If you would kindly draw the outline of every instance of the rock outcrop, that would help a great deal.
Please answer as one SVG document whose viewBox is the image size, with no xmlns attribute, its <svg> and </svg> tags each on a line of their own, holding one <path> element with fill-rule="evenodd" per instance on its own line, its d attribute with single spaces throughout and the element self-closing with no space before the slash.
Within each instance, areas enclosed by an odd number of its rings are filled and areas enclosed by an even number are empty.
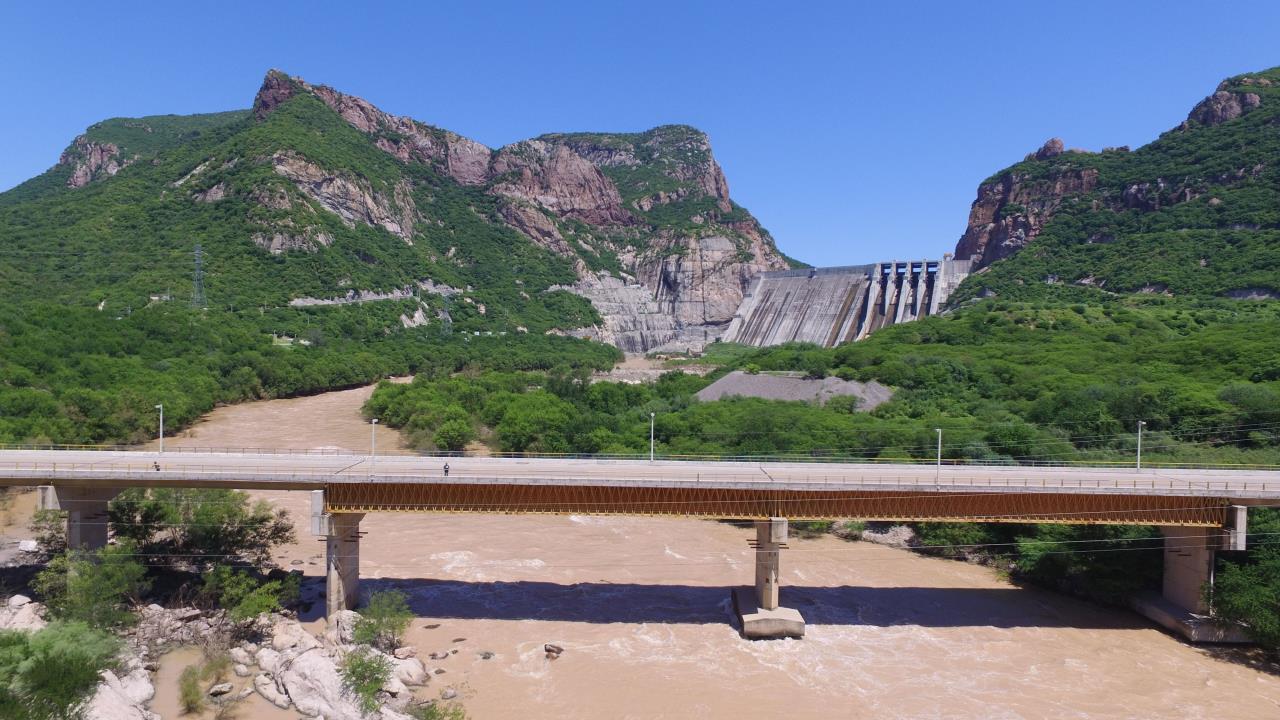
<svg viewBox="0 0 1280 720">
<path fill-rule="evenodd" d="M 272 158 L 275 172 L 293 182 L 303 193 L 329 211 L 337 215 L 349 226 L 357 222 L 376 227 L 381 227 L 411 244 L 417 212 L 409 186 L 405 181 L 395 185 L 391 199 L 373 190 L 366 180 L 329 172 L 317 165 L 293 153 L 277 152 Z"/>
<path fill-rule="evenodd" d="M 1249 92 L 1233 92 L 1219 90 L 1198 103 L 1189 114 L 1186 122 L 1180 127 L 1184 129 L 1192 122 L 1210 126 L 1220 124 L 1240 117 L 1261 105 L 1261 99 L 1258 94 Z"/>
<path fill-rule="evenodd" d="M 1052 170 L 1045 178 L 1035 177 L 1026 171 L 1008 170 L 995 180 L 979 187 L 977 199 L 972 204 L 967 228 L 957 244 L 955 255 L 956 259 L 972 259 L 974 271 L 1011 255 L 1030 243 L 1048 222 L 1066 197 L 1089 192 L 1097 186 L 1099 172 L 1095 169 L 1066 167 Z"/>
<path fill-rule="evenodd" d="M 46 609 L 42 604 L 35 602 L 23 595 L 13 595 L 0 608 L 0 630 L 12 630 L 35 631 L 43 629 L 48 623 L 44 618 Z"/>
<path fill-rule="evenodd" d="M 59 160 L 59 165 L 71 165 L 71 174 L 66 183 L 71 188 L 81 188 L 93 181 L 104 177 L 113 176 L 134 160 L 121 158 L 120 148 L 114 143 L 101 143 L 90 140 L 82 134 L 75 139 L 71 147 L 64 151 Z"/>
<path fill-rule="evenodd" d="M 502 221 L 540 246 L 571 261 L 581 281 L 571 289 L 594 301 L 606 321 L 598 336 L 619 338 L 623 348 L 638 353 L 682 336 L 712 334 L 731 319 L 751 280 L 759 273 L 789 266 L 755 219 L 732 203 L 724 174 L 712 155 L 707 135 L 687 126 L 667 126 L 636 134 L 552 134 L 493 150 L 457 134 L 384 112 L 362 99 L 273 70 L 267 76 L 254 103 L 254 115 L 265 122 L 280 105 L 304 93 L 316 98 L 402 163 L 422 163 L 462 184 L 480 186 L 497 200 L 496 207 Z M 411 243 L 420 224 L 410 187 L 397 185 L 389 198 L 361 179 L 327 171 L 297 154 L 278 153 L 273 159 L 277 173 L 293 182 L 302 193 L 347 222 L 380 226 Z M 329 239 L 298 229 L 274 227 L 254 239 L 272 252 L 317 248 Z M 617 258 L 620 272 L 638 279 L 645 291 L 642 295 L 601 280 L 596 258 Z M 667 322 L 648 317 L 653 303 L 671 319 Z M 690 328 L 712 328 L 700 334 Z"/>
</svg>

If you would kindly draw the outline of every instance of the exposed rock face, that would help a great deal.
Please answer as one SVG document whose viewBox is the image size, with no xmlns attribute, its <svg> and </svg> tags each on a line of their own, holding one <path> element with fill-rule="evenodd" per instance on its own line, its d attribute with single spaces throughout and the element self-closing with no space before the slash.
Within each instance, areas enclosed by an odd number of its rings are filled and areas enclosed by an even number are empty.
<svg viewBox="0 0 1280 720">
<path fill-rule="evenodd" d="M 72 146 L 60 156 L 59 165 L 72 165 L 72 173 L 67 182 L 68 187 L 80 188 L 97 179 L 108 176 L 113 176 L 133 161 L 120 158 L 120 148 L 112 143 L 99 143 L 90 140 L 83 134 L 75 139 Z"/>
<path fill-rule="evenodd" d="M 1220 90 L 1206 98 L 1196 105 L 1188 115 L 1187 123 L 1183 123 L 1181 127 L 1185 129 L 1190 122 L 1194 122 L 1204 125 L 1217 125 L 1238 118 L 1261 105 L 1260 95 L 1253 93 L 1231 92 Z"/>
<path fill-rule="evenodd" d="M 957 259 L 972 259 L 974 271 L 1015 253 L 1033 240 L 1067 196 L 1089 192 L 1097 186 L 1098 172 L 1093 168 L 1066 168 L 1052 172 L 1046 179 L 1034 179 L 1026 172 L 1008 171 L 992 182 L 980 185 L 977 198 L 972 205 L 967 228 L 957 245 L 955 255 Z"/>
<path fill-rule="evenodd" d="M 1048 159 L 1063 154 L 1064 150 L 1064 144 L 1061 138 L 1055 138 L 1048 139 L 1041 148 L 1029 157 L 1040 160 Z"/>
<path fill-rule="evenodd" d="M 300 190 L 327 210 L 336 214 L 349 226 L 357 222 L 381 227 L 411 244 L 417 212 L 408 184 L 403 182 L 395 186 L 392 200 L 371 189 L 367 180 L 332 174 L 296 154 L 279 152 L 272 157 L 274 168 L 278 174 L 291 180 Z"/>
<path fill-rule="evenodd" d="M 492 188 L 493 192 L 535 204 L 562 218 L 571 218 L 595 225 L 626 224 L 633 218 L 623 208 L 619 191 L 597 167 L 564 145 L 552 145 L 540 140 L 531 140 L 501 149 L 494 159 L 493 172 L 497 179 Z"/>
<path fill-rule="evenodd" d="M 310 94 L 328 106 L 354 128 L 370 136 L 377 147 L 405 163 L 423 163 L 463 184 L 480 186 L 498 198 L 497 209 L 504 222 L 540 246 L 571 261 L 582 281 L 573 290 L 599 302 L 606 326 L 595 330 L 603 337 L 615 337 L 625 349 L 640 352 L 670 341 L 689 328 L 727 324 L 753 277 L 760 272 L 788 267 L 758 223 L 730 201 L 728 185 L 705 134 L 686 126 L 667 126 L 644 133 L 548 135 L 492 150 L 456 134 L 384 112 L 364 100 L 272 70 L 264 82 L 253 109 L 261 121 L 283 103 L 300 94 Z M 331 173 L 296 155 L 279 152 L 273 159 L 278 173 L 290 180 L 306 195 L 348 223 L 359 222 L 382 227 L 411 243 L 419 219 L 409 187 L 397 186 L 389 199 L 361 179 Z M 275 227 L 254 239 L 273 252 L 324 245 L 326 239 Z M 641 280 L 645 295 L 602 281 L 585 257 L 619 257 L 623 272 Z M 669 322 L 651 317 L 650 303 L 656 303 Z M 645 216 L 665 204 L 661 223 Z M 669 226 L 674 216 L 682 229 Z"/>
</svg>

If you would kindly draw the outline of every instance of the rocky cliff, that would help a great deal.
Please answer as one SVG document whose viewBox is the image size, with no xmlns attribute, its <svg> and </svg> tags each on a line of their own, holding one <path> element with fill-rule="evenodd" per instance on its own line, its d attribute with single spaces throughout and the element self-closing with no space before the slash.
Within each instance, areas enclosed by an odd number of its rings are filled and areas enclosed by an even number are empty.
<svg viewBox="0 0 1280 720">
<path fill-rule="evenodd" d="M 981 295 L 1025 296 L 1044 292 L 1036 286 L 1074 286 L 1096 292 L 1156 292 L 1234 297 L 1256 296 L 1256 288 L 1280 289 L 1280 279 L 1273 271 L 1280 242 L 1269 207 L 1280 200 L 1280 139 L 1274 128 L 1280 121 L 1280 68 L 1229 78 L 1191 109 L 1186 119 L 1151 143 L 1131 152 L 1128 147 L 1106 148 L 1099 153 L 1068 149 L 1055 137 L 1020 162 L 981 182 L 955 253 L 956 259 L 970 259 L 978 272 L 954 297 L 959 300 Z M 1034 244 L 1036 252 L 1019 252 Z"/>
<path fill-rule="evenodd" d="M 702 335 L 712 337 L 730 320 L 752 278 L 761 272 L 789 266 L 758 222 L 730 199 L 728 185 L 705 134 L 686 126 L 669 126 L 634 134 L 579 133 L 546 135 L 493 150 L 457 134 L 384 112 L 362 99 L 274 71 L 268 74 L 254 102 L 253 116 L 262 122 L 286 102 L 300 95 L 314 96 L 401 164 L 423 164 L 463 185 L 476 186 L 495 199 L 502 220 L 537 245 L 571 262 L 580 281 L 567 287 L 593 301 L 606 322 L 596 333 L 630 351 L 646 351 L 677 339 L 684 328 L 707 327 Z M 275 168 L 304 194 L 346 221 L 378 225 L 412 244 L 417 213 L 409 189 L 399 186 L 380 192 L 358 178 L 337 176 L 300 157 L 277 155 Z M 317 230 L 302 232 L 263 232 L 258 242 L 274 252 L 312 248 L 325 237 Z"/>
</svg>

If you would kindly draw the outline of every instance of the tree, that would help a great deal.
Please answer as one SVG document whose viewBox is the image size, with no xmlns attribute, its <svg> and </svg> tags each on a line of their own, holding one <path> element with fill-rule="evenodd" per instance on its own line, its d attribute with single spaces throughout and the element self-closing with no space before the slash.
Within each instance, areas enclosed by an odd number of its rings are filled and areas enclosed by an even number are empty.
<svg viewBox="0 0 1280 720">
<path fill-rule="evenodd" d="M 276 611 L 297 600 L 300 581 L 297 575 L 290 575 L 284 580 L 270 580 L 260 581 L 248 572 L 235 570 L 225 565 L 216 565 L 202 576 L 203 584 L 199 596 L 203 602 L 225 608 L 233 621 L 241 622 L 255 618 L 262 614 Z"/>
<path fill-rule="evenodd" d="M 294 541 L 294 531 L 286 510 L 274 509 L 265 502 L 250 503 L 248 495 L 239 491 L 218 489 L 134 488 L 125 491 L 109 504 L 109 512 L 112 528 L 117 538 L 126 538 L 135 543 L 141 553 L 165 558 L 176 557 L 186 563 L 207 567 L 237 559 L 249 564 L 264 565 L 270 562 L 272 547 Z"/>
<path fill-rule="evenodd" d="M 469 421 L 455 418 L 446 421 L 439 426 L 433 436 L 433 442 L 438 448 L 453 451 L 462 451 L 474 436 L 474 432 Z"/>
<path fill-rule="evenodd" d="M 387 650 L 394 649 L 414 616 L 407 602 L 407 597 L 403 592 L 392 590 L 372 593 L 366 605 L 360 612 L 360 617 L 355 624 L 354 633 L 356 642 L 372 645 Z"/>
<path fill-rule="evenodd" d="M 138 601 L 150 586 L 144 565 L 138 560 L 136 549 L 132 543 L 126 541 L 94 552 L 73 551 L 57 556 L 34 578 L 33 587 L 42 597 L 54 617 L 63 620 L 81 622 L 96 628 L 113 628 L 124 624 L 131 619 L 127 604 Z"/>
<path fill-rule="evenodd" d="M 358 647 L 346 655 L 339 668 L 344 690 L 354 695 L 360 708 L 366 713 L 371 713 L 377 710 L 379 706 L 377 694 L 390 679 L 393 670 L 391 661 L 385 656 L 367 647 Z"/>
<path fill-rule="evenodd" d="M 1222 619 L 1245 623 L 1249 636 L 1273 654 L 1280 654 L 1280 548 L 1267 547 L 1254 551 L 1251 563 L 1226 563 L 1215 577 L 1212 598 L 1214 611 Z"/>
</svg>

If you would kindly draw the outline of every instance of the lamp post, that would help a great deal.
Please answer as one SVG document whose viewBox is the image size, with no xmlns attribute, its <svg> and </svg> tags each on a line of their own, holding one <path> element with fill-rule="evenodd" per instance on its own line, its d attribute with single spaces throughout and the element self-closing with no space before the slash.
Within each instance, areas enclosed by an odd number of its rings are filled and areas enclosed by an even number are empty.
<svg viewBox="0 0 1280 720">
<path fill-rule="evenodd" d="M 378 423 L 378 418 L 371 418 L 371 443 L 369 476 L 372 477 L 374 470 L 374 465 L 376 458 L 376 426 Z"/>
<path fill-rule="evenodd" d="M 1145 421 L 1139 420 L 1137 424 L 1137 444 L 1136 467 L 1137 470 L 1141 470 L 1142 444 L 1142 440 L 1143 430 L 1145 426 Z"/>
<path fill-rule="evenodd" d="M 937 433 L 937 444 L 936 467 L 935 483 L 940 486 L 940 476 L 942 453 L 942 428 L 935 428 L 935 432 Z"/>
<path fill-rule="evenodd" d="M 651 463 L 654 461 L 654 434 L 655 412 L 650 412 L 650 448 L 649 459 Z"/>
<path fill-rule="evenodd" d="M 163 453 L 164 449 L 164 413 L 163 404 L 157 404 L 153 407 L 159 411 L 159 452 Z"/>
</svg>

